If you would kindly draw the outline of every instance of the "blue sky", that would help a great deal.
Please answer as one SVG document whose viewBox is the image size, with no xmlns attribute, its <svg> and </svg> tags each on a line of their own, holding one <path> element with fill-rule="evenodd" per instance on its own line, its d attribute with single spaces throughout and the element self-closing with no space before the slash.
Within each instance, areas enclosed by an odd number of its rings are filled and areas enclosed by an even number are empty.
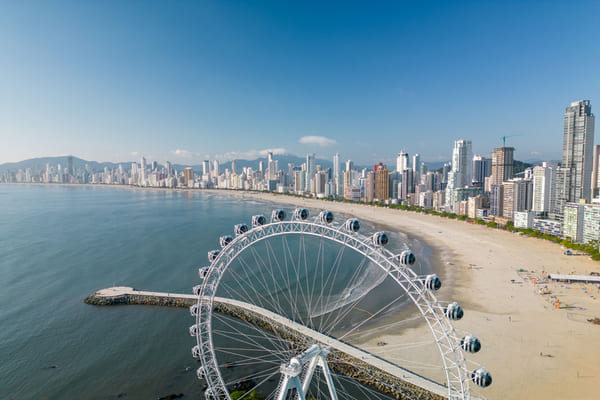
<svg viewBox="0 0 600 400">
<path fill-rule="evenodd" d="M 328 159 L 335 152 L 358 163 L 391 162 L 400 150 L 420 154 L 424 161 L 449 160 L 454 139 L 472 139 L 475 153 L 489 154 L 503 135 L 517 135 L 506 141 L 516 148 L 516 159 L 559 159 L 562 145 L 562 115 L 569 102 L 589 98 L 596 114 L 600 108 L 600 2 L 398 2 L 306 1 L 298 2 L 170 1 L 29 1 L 0 3 L 0 163 L 40 156 L 72 154 L 87 159 L 101 161 L 136 161 L 141 153 L 154 160 L 195 163 L 205 158 L 253 158 L 267 149 L 301 155 L 311 152 Z"/>
</svg>

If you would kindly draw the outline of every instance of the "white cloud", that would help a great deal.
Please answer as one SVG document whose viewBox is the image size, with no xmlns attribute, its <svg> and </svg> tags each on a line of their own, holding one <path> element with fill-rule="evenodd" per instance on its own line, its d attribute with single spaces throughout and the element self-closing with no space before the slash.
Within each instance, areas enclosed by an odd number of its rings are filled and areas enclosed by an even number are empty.
<svg viewBox="0 0 600 400">
<path fill-rule="evenodd" d="M 531 150 L 530 155 L 533 156 L 537 157 L 542 155 L 542 153 L 537 151 L 532 151 Z"/>
<path fill-rule="evenodd" d="M 323 136 L 305 136 L 300 138 L 298 142 L 302 144 L 315 145 L 319 146 L 324 147 L 335 145 L 338 143 L 333 139 L 328 138 Z"/>
<path fill-rule="evenodd" d="M 132 156 L 139 156 L 139 152 L 135 151 L 128 153 Z"/>
<path fill-rule="evenodd" d="M 195 155 L 191 152 L 187 150 L 181 149 L 175 149 L 177 150 L 173 150 L 170 152 L 176 156 L 183 158 L 193 158 L 194 156 Z"/>
</svg>

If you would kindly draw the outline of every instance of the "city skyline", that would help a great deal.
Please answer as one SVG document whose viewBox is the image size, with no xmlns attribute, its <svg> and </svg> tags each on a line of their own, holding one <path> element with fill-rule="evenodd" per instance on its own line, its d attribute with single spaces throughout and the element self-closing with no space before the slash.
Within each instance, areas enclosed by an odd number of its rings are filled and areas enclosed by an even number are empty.
<svg viewBox="0 0 600 400">
<path fill-rule="evenodd" d="M 286 153 L 300 155 L 314 153 L 327 159 L 335 152 L 364 166 L 375 160 L 394 165 L 397 153 L 406 148 L 426 162 L 449 160 L 449 149 L 456 138 L 472 140 L 474 154 L 490 155 L 490 149 L 500 145 L 502 136 L 518 135 L 508 139 L 507 146 L 516 147 L 515 160 L 560 160 L 561 124 L 565 103 L 598 98 L 600 83 L 580 70 L 595 71 L 600 63 L 600 54 L 588 50 L 600 37 L 593 18 L 600 10 L 598 3 L 586 2 L 575 8 L 549 2 L 542 5 L 500 3 L 344 5 L 262 3 L 255 5 L 212 3 L 142 4 L 113 2 L 100 4 L 32 3 L 4 3 L 0 19 L 0 46 L 3 50 L 3 62 L 0 66 L 0 164 L 43 156 L 71 154 L 87 159 L 112 162 L 136 161 L 142 153 L 150 159 L 198 165 L 205 159 L 227 160 Z M 574 30 L 583 40 L 571 41 Z"/>
</svg>

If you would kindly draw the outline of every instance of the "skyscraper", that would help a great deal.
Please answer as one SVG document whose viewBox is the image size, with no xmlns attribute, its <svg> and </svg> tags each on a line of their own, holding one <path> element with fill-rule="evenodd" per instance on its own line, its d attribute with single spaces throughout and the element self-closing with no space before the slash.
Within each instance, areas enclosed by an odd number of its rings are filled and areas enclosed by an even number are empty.
<svg viewBox="0 0 600 400">
<path fill-rule="evenodd" d="M 409 158 L 408 153 L 403 152 L 399 152 L 397 158 L 397 162 L 396 171 L 401 173 L 406 169 L 408 168 L 408 160 Z"/>
<path fill-rule="evenodd" d="M 306 161 L 306 186 L 305 191 L 310 192 L 312 187 L 312 182 L 315 178 L 316 169 L 315 160 L 315 155 L 316 154 L 312 153 L 311 154 L 307 154 Z"/>
<path fill-rule="evenodd" d="M 214 160 L 213 165 L 213 173 L 215 178 L 218 178 L 219 176 L 219 162 L 218 160 Z"/>
<path fill-rule="evenodd" d="M 413 161 L 412 165 L 414 180 L 416 184 L 420 184 L 420 154 L 416 153 L 418 154 L 413 155 Z"/>
<path fill-rule="evenodd" d="M 141 173 L 140 185 L 145 186 L 146 178 L 146 160 L 142 155 L 141 160 L 141 166 L 140 175 Z"/>
<path fill-rule="evenodd" d="M 473 157 L 472 152 L 472 144 L 470 140 L 457 140 L 454 144 L 452 159 L 452 169 L 449 174 L 448 183 L 448 187 L 453 188 L 460 188 L 471 185 L 472 179 L 472 161 Z"/>
<path fill-rule="evenodd" d="M 184 182 L 185 186 L 190 187 L 194 186 L 193 185 L 194 175 L 193 171 L 191 167 L 188 167 L 184 168 Z"/>
<path fill-rule="evenodd" d="M 514 147 L 498 147 L 492 152 L 491 181 L 492 185 L 498 184 L 499 186 L 502 182 L 507 181 L 513 178 L 514 158 L 513 159 L 514 151 Z"/>
<path fill-rule="evenodd" d="M 558 171 L 560 185 L 557 189 L 557 205 L 560 213 L 567 202 L 577 202 L 581 199 L 591 200 L 591 182 L 593 163 L 594 124 L 595 118 L 591 111 L 590 100 L 582 100 L 572 103 L 566 109 L 564 117 L 563 149 L 561 166 Z"/>
<path fill-rule="evenodd" d="M 381 163 L 377 163 L 373 169 L 375 174 L 374 178 L 375 182 L 375 192 L 374 197 L 380 201 L 385 200 L 389 198 L 389 170 Z"/>
<path fill-rule="evenodd" d="M 484 157 L 480 155 L 474 155 L 473 160 L 473 177 L 472 181 L 474 185 L 482 187 L 484 184 L 485 178 L 491 175 L 491 159 Z"/>
<path fill-rule="evenodd" d="M 591 189 L 591 197 L 597 197 L 600 193 L 600 175 L 599 171 L 600 167 L 600 145 L 595 145 L 593 152 L 593 163 Z"/>
<path fill-rule="evenodd" d="M 555 196 L 554 191 L 555 186 L 554 181 L 555 174 L 557 167 L 557 163 L 548 162 L 544 162 L 542 166 L 535 166 L 533 170 L 533 196 L 532 211 L 540 213 L 546 212 L 550 212 L 554 207 Z"/>
<path fill-rule="evenodd" d="M 472 141 L 463 139 L 454 142 L 452 157 L 452 169 L 448 174 L 448 181 L 446 189 L 446 211 L 453 211 L 454 206 L 456 199 L 456 194 L 455 189 L 460 189 L 471 185 L 472 181 L 472 161 L 473 157 L 472 150 Z"/>
<path fill-rule="evenodd" d="M 350 171 L 354 170 L 354 162 L 351 160 L 347 160 L 346 163 L 346 171 Z"/>
<path fill-rule="evenodd" d="M 275 179 L 276 173 L 273 157 L 273 153 L 272 152 L 268 152 L 267 157 L 267 172 L 268 176 L 266 178 L 267 180 L 271 180 Z"/>
</svg>

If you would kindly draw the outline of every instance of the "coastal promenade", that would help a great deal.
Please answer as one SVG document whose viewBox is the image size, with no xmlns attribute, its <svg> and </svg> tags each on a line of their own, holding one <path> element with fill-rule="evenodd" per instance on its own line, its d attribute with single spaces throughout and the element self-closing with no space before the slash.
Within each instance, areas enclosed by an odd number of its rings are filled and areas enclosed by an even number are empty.
<svg viewBox="0 0 600 400">
<path fill-rule="evenodd" d="M 280 331 L 282 327 L 286 330 L 295 332 L 311 341 L 323 344 L 330 348 L 335 359 L 345 360 L 339 365 L 331 365 L 332 369 L 362 381 L 371 381 L 374 388 L 392 395 L 399 394 L 409 395 L 413 398 L 424 399 L 436 399 L 447 398 L 448 388 L 367 352 L 306 327 L 270 311 L 252 304 L 222 297 L 214 297 L 215 311 L 227 314 L 257 323 L 261 326 L 272 327 L 271 331 Z M 198 297 L 194 295 L 143 291 L 136 290 L 130 287 L 120 286 L 100 290 L 85 299 L 86 303 L 96 305 L 140 304 L 180 307 L 188 307 L 197 302 Z M 350 364 L 355 368 L 347 368 Z"/>
</svg>

